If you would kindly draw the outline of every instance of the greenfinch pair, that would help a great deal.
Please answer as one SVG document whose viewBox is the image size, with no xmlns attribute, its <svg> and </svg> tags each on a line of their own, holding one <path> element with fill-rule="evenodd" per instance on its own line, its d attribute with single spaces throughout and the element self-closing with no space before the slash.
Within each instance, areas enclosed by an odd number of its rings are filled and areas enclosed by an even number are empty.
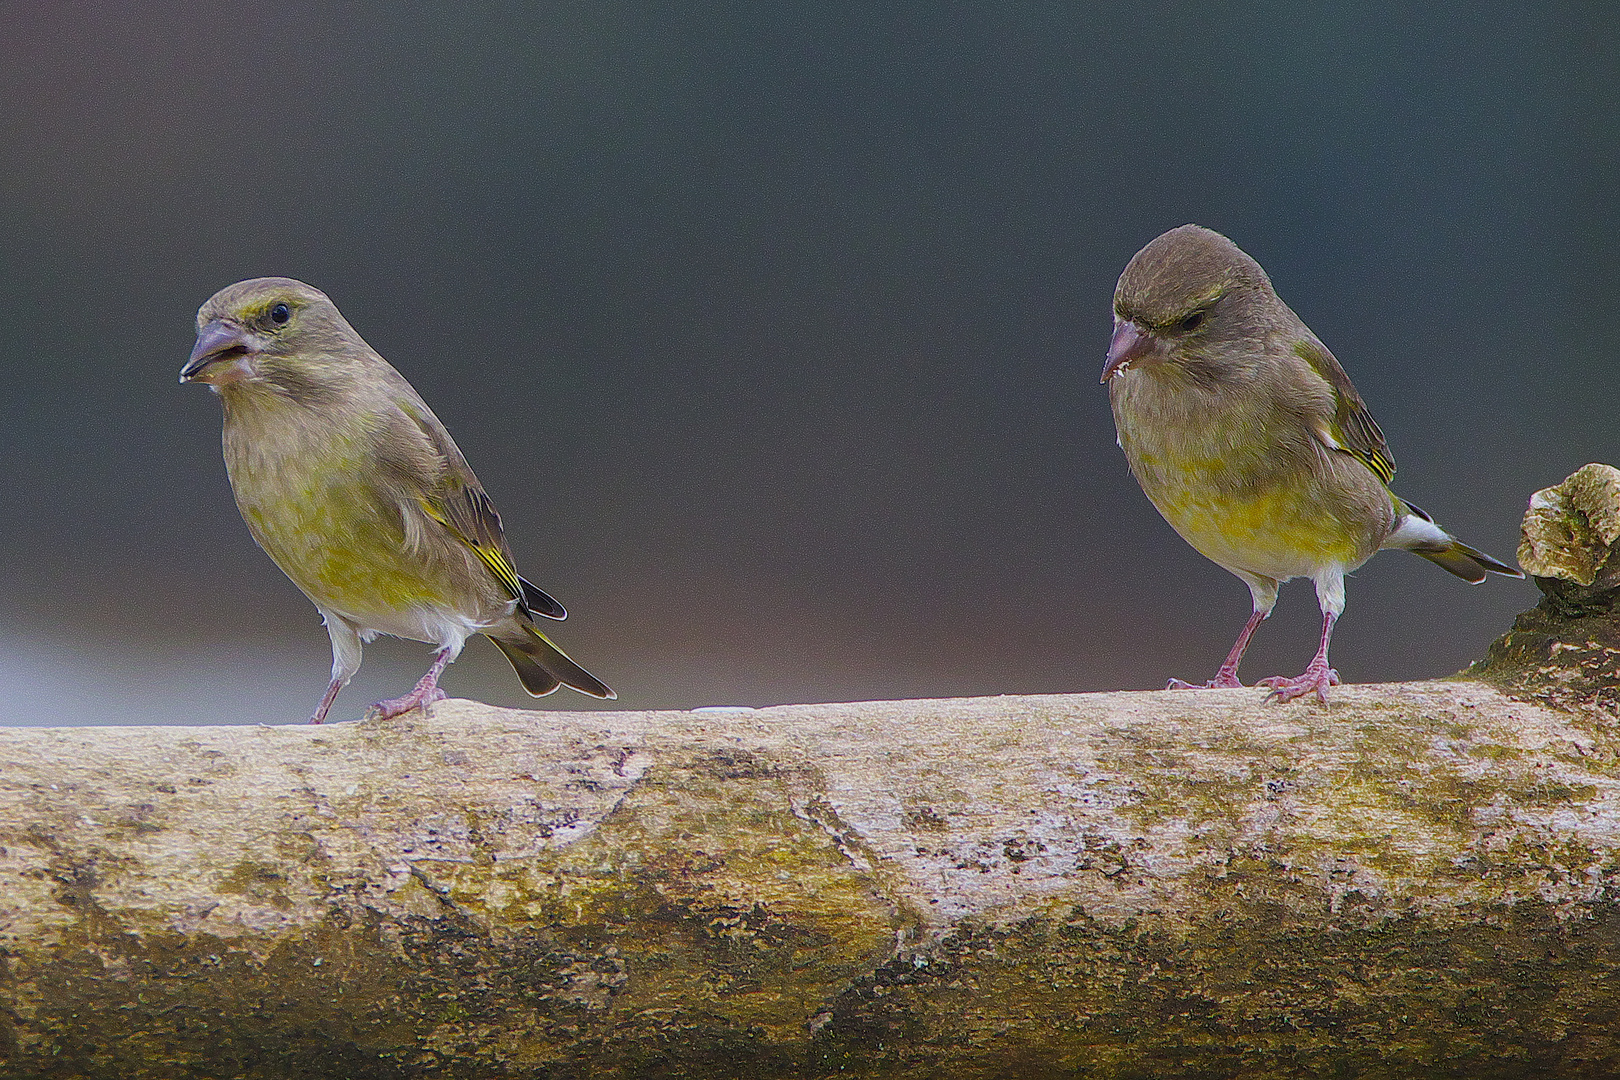
<svg viewBox="0 0 1620 1080">
<path fill-rule="evenodd" d="M 380 633 L 434 643 L 438 649 L 431 667 L 408 695 L 375 704 L 374 714 L 390 718 L 444 697 L 437 680 L 473 633 L 488 635 L 511 663 L 528 693 L 541 697 L 563 685 L 602 699 L 616 694 L 552 644 L 536 620 L 565 618 L 563 606 L 517 573 L 494 506 L 447 431 L 410 384 L 360 337 L 323 293 L 294 279 L 261 277 L 224 288 L 199 309 L 196 345 L 179 378 L 212 386 L 224 404 L 224 459 L 238 506 L 254 538 L 322 613 L 333 647 L 332 679 L 310 722 L 320 723 L 361 662 L 362 645 Z M 1319 650 L 1300 677 L 1261 680 L 1280 701 L 1325 694 L 1340 679 L 1327 660 L 1332 630 L 1344 607 L 1344 577 L 1383 547 L 1411 550 L 1467 581 L 1522 573 L 1455 539 L 1388 488 L 1395 466 L 1382 433 L 1336 358 L 1276 294 L 1264 270 L 1226 236 L 1191 224 L 1158 236 L 1131 259 L 1114 292 L 1114 331 L 1101 381 L 1107 383 L 1121 448 L 1148 499 L 1192 547 L 1248 584 L 1254 611 L 1208 687 L 1239 687 L 1238 666 L 1257 626 L 1271 613 L 1281 583 L 1297 576 L 1313 579 L 1324 617 Z"/>
</svg>

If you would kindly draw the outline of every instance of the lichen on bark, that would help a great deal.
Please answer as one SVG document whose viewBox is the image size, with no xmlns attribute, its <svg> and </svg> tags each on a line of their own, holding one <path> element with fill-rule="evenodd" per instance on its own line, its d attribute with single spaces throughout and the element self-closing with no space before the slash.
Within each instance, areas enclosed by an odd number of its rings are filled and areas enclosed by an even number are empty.
<svg viewBox="0 0 1620 1080">
<path fill-rule="evenodd" d="M 1513 693 L 1570 708 L 1594 708 L 1611 712 L 1620 707 L 1620 491 L 1620 470 L 1604 464 L 1587 464 L 1559 484 L 1534 493 L 1524 518 L 1518 560 L 1544 595 L 1539 605 L 1519 615 L 1514 624 L 1467 673 Z"/>
<path fill-rule="evenodd" d="M 741 714 L 532 714 L 447 701 L 430 716 L 325 728 L 0 730 L 1 1049 L 7 1077 L 654 1077 L 1315 1075 L 1594 1076 L 1615 1064 L 1620 794 L 1615 735 L 1587 717 L 1512 699 L 1476 682 L 1340 688 L 1329 708 L 1263 706 L 1261 691 L 1196 691 L 788 707 Z"/>
</svg>

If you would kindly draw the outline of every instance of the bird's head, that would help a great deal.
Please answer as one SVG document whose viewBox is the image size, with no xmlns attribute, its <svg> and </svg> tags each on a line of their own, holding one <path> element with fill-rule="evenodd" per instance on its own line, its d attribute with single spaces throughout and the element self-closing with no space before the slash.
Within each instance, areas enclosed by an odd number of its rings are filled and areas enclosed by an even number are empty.
<svg viewBox="0 0 1620 1080">
<path fill-rule="evenodd" d="M 244 281 L 224 288 L 202 305 L 197 316 L 197 337 L 194 349 L 180 372 L 180 382 L 205 382 L 217 391 L 262 384 L 298 397 L 339 377 L 352 360 L 355 345 L 365 346 L 324 293 L 295 279 L 268 277 Z"/>
<path fill-rule="evenodd" d="M 1114 330 L 1101 381 L 1105 383 L 1128 371 L 1166 363 L 1211 371 L 1264 327 L 1269 309 L 1279 303 L 1261 266 L 1223 235 L 1190 223 L 1160 235 L 1132 257 L 1121 276 L 1114 296 Z"/>
</svg>

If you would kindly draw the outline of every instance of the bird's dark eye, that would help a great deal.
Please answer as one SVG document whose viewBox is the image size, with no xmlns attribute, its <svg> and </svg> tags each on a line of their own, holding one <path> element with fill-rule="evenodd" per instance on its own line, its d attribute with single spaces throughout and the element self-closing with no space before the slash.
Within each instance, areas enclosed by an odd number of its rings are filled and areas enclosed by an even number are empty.
<svg viewBox="0 0 1620 1080">
<path fill-rule="evenodd" d="M 272 321 L 278 325 L 283 325 L 289 321 L 291 313 L 289 305 L 283 301 L 274 305 L 270 310 L 269 314 Z"/>
<path fill-rule="evenodd" d="M 1203 311 L 1195 311 L 1182 319 L 1177 325 L 1178 331 L 1187 332 L 1197 329 L 1204 322 L 1205 314 Z"/>
</svg>

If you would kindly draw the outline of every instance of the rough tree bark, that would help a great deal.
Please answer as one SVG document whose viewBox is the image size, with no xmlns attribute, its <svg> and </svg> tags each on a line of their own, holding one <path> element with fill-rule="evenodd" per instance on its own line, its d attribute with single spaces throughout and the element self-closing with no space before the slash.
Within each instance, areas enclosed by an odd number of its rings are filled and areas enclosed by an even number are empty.
<svg viewBox="0 0 1620 1080">
<path fill-rule="evenodd" d="M 1620 1075 L 1620 740 L 1614 708 L 1616 642 L 1602 486 L 1586 469 L 1553 493 L 1520 553 L 1549 594 L 1462 679 L 1336 689 L 1330 706 L 1263 706 L 1261 691 L 1192 691 L 793 706 L 750 712 L 532 713 L 455 701 L 393 721 L 324 727 L 0 729 L 0 1076 L 27 1077 L 927 1077 L 1596 1077 Z"/>
</svg>

